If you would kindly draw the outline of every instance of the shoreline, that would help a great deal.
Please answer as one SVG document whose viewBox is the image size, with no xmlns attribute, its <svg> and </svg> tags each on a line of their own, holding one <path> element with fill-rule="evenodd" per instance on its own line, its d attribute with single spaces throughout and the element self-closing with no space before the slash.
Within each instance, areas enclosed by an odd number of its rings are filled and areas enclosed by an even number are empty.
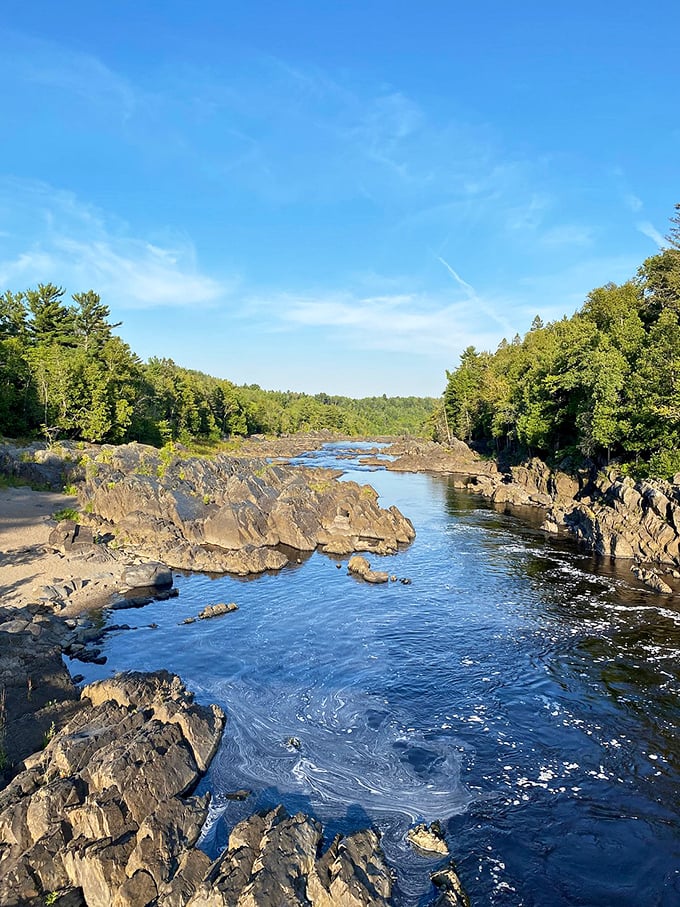
<svg viewBox="0 0 680 907">
<path fill-rule="evenodd" d="M 569 538 L 590 554 L 609 559 L 620 568 L 630 570 L 632 581 L 657 594 L 677 597 L 680 593 L 680 475 L 673 481 L 632 480 L 613 466 L 600 470 L 586 464 L 569 470 L 553 469 L 537 458 L 502 470 L 495 459 L 483 459 L 462 442 L 457 441 L 449 448 L 435 442 L 401 441 L 387 450 L 395 459 L 385 465 L 388 470 L 451 476 L 456 488 L 480 495 L 504 511 L 524 518 L 523 512 L 531 511 L 542 516 L 541 529 L 554 538 Z"/>
</svg>

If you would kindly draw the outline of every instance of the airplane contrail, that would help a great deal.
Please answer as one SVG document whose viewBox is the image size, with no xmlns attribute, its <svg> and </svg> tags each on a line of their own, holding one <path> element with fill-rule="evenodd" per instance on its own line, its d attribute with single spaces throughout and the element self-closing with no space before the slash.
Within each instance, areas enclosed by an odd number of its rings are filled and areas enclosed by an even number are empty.
<svg viewBox="0 0 680 907">
<path fill-rule="evenodd" d="M 442 256 L 438 256 L 438 260 L 440 261 L 453 277 L 456 282 L 463 288 L 471 299 L 476 299 L 477 295 L 474 289 L 470 284 L 463 280 L 460 276 Z"/>
<path fill-rule="evenodd" d="M 462 278 L 443 257 L 437 256 L 438 260 L 447 270 L 459 286 L 463 289 L 470 300 L 475 302 L 486 315 L 497 323 L 511 336 L 518 332 L 512 327 L 507 320 L 500 316 L 486 303 L 481 299 L 473 287 Z"/>
</svg>

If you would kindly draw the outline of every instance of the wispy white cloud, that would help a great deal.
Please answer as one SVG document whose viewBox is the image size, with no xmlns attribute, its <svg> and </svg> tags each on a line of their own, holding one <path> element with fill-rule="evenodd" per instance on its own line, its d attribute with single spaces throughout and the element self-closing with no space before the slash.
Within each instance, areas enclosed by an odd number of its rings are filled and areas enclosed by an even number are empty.
<svg viewBox="0 0 680 907">
<path fill-rule="evenodd" d="M 0 68 L 10 74 L 13 80 L 20 79 L 79 98 L 92 105 L 100 106 L 108 117 L 115 116 L 121 121 L 126 121 L 134 114 L 143 96 L 128 78 L 108 67 L 95 55 L 75 50 L 44 39 L 13 32 L 4 31 L 1 36 L 3 41 L 3 52 Z"/>
<path fill-rule="evenodd" d="M 631 192 L 624 194 L 624 202 L 631 212 L 635 213 L 639 212 L 643 206 L 643 202 L 638 196 Z"/>
<path fill-rule="evenodd" d="M 250 302 L 261 311 L 269 313 L 267 320 L 269 330 L 316 328 L 336 336 L 335 344 L 353 349 L 376 350 L 415 354 L 433 357 L 446 353 L 453 360 L 469 344 L 482 348 L 495 347 L 500 339 L 498 329 L 488 323 L 483 323 L 474 315 L 475 303 L 468 298 L 452 301 L 446 298 L 412 293 L 365 297 L 346 293 L 308 296 L 288 294 L 264 297 Z M 342 336 L 342 345 L 337 342 L 338 336 Z"/>
<path fill-rule="evenodd" d="M 44 183 L 3 179 L 0 183 L 0 217 L 14 227 L 11 242 L 0 243 L 0 283 L 5 286 L 30 285 L 47 281 L 57 282 L 75 290 L 94 288 L 116 307 L 149 308 L 159 306 L 176 306 L 209 305 L 228 298 L 235 286 L 235 280 L 219 280 L 202 272 L 198 266 L 193 245 L 186 237 L 179 237 L 171 244 L 163 245 L 132 235 L 125 225 L 93 207 L 80 202 L 72 193 L 57 190 Z M 24 227 L 19 223 L 15 212 L 20 212 Z M 30 223 L 30 234 L 25 231 L 26 222 Z"/>
<path fill-rule="evenodd" d="M 663 235 L 648 221 L 639 221 L 636 226 L 639 232 L 651 239 L 660 248 L 666 244 Z"/>
<path fill-rule="evenodd" d="M 540 237 L 540 241 L 543 245 L 552 247 L 571 246 L 587 246 L 592 244 L 594 235 L 594 229 L 588 226 L 572 224 L 564 224 L 547 229 Z"/>
</svg>

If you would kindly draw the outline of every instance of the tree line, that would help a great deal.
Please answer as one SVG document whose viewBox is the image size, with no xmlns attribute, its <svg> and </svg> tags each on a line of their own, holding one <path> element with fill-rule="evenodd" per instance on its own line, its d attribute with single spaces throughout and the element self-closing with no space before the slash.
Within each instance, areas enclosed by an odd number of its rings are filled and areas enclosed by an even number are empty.
<svg viewBox="0 0 680 907">
<path fill-rule="evenodd" d="M 135 440 L 160 446 L 170 441 L 189 443 L 196 439 L 215 441 L 237 435 L 261 433 L 276 434 L 327 429 L 351 435 L 421 433 L 437 402 L 430 398 L 404 397 L 375 397 L 356 400 L 347 397 L 261 390 L 257 385 L 241 386 L 177 365 L 172 359 L 155 357 L 144 363 L 114 331 L 121 323 L 111 323 L 109 309 L 95 291 L 75 293 L 67 303 L 65 289 L 49 283 L 21 292 L 6 291 L 0 297 L 0 436 L 66 438 L 115 443 Z"/>
<path fill-rule="evenodd" d="M 676 206 L 664 249 L 644 261 L 633 278 L 620 285 L 610 283 L 592 291 L 576 314 L 545 325 L 538 316 L 525 336 L 503 341 L 494 353 L 466 348 L 455 371 L 448 372 L 442 411 L 449 431 L 467 441 L 512 458 L 535 454 L 556 461 L 567 455 L 588 458 L 601 465 L 615 459 L 632 474 L 668 477 L 680 471 L 680 205 Z"/>
</svg>

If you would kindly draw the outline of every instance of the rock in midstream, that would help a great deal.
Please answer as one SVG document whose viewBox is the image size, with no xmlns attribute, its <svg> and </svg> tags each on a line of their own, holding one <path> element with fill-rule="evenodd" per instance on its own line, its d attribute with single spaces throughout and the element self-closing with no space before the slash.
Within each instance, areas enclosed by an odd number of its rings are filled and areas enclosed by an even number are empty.
<svg viewBox="0 0 680 907">
<path fill-rule="evenodd" d="M 350 558 L 348 565 L 348 572 L 359 577 L 368 583 L 377 584 L 387 583 L 389 580 L 389 573 L 381 571 L 373 571 L 367 559 L 358 555 L 356 555 Z"/>
<path fill-rule="evenodd" d="M 416 849 L 429 853 L 436 853 L 445 856 L 449 854 L 449 850 L 443 836 L 443 831 L 440 823 L 436 821 L 428 826 L 424 823 L 419 824 L 412 828 L 407 833 L 407 839 Z"/>
</svg>

